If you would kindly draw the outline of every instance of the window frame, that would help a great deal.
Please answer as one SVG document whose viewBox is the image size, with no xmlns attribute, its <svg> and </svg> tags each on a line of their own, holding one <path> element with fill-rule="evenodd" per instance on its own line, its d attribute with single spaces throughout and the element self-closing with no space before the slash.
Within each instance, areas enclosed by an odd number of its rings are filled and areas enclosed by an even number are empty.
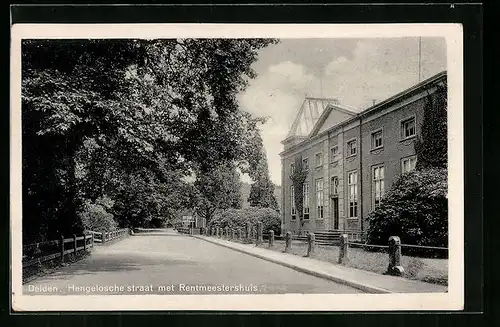
<svg viewBox="0 0 500 327">
<path fill-rule="evenodd" d="M 297 213 L 295 203 L 295 196 L 294 191 L 295 193 L 294 186 L 293 184 L 291 187 L 290 185 L 290 200 L 291 210 L 290 208 L 291 218 L 292 216 L 291 220 L 295 220 L 297 215 Z"/>
<path fill-rule="evenodd" d="M 304 220 L 309 220 L 310 212 L 310 193 L 309 184 L 308 182 L 304 182 L 303 185 L 303 214 Z M 307 198 L 306 195 L 306 193 L 307 194 Z M 307 189 L 307 193 L 306 192 Z"/>
<path fill-rule="evenodd" d="M 347 196 L 348 204 L 348 218 L 358 218 L 358 195 L 359 197 L 358 190 L 358 172 L 357 170 L 353 170 L 348 172 L 347 171 L 347 176 L 348 198 Z M 351 183 L 350 175 L 353 175 L 354 173 L 356 177 L 356 181 L 355 183 Z M 351 186 L 354 186 L 354 196 L 352 196 L 351 191 Z M 353 208 L 352 213 L 356 215 L 351 215 L 351 203 L 353 203 L 352 210 Z"/>
<path fill-rule="evenodd" d="M 331 177 L 331 192 L 332 196 L 338 196 L 339 194 L 339 180 L 338 176 L 335 176 Z M 335 183 L 334 181 L 336 181 L 336 185 Z"/>
<path fill-rule="evenodd" d="M 353 138 L 346 141 L 346 147 L 347 153 L 346 158 L 354 157 L 357 156 L 358 153 L 357 148 L 358 150 L 357 143 L 357 138 Z M 351 152 L 350 144 L 351 144 L 354 143 L 355 145 L 355 152 L 353 155 Z"/>
<path fill-rule="evenodd" d="M 322 178 L 318 178 L 315 182 L 316 197 L 316 201 L 317 219 L 324 219 L 324 209 L 325 205 L 324 196 L 324 179 Z M 321 185 L 321 189 L 317 186 Z"/>
<path fill-rule="evenodd" d="M 381 164 L 373 165 L 371 168 L 371 186 L 372 193 L 371 191 L 372 199 L 372 210 L 375 210 L 377 206 L 379 206 L 382 199 L 385 193 L 385 166 L 382 162 Z M 380 178 L 376 179 L 375 170 L 382 168 L 383 174 L 382 178 Z M 377 199 L 377 182 L 379 182 L 379 189 L 380 193 L 379 198 L 379 202 L 378 204 L 376 203 Z"/>
<path fill-rule="evenodd" d="M 416 115 L 412 115 L 400 120 L 399 128 L 400 140 L 401 141 L 403 141 L 411 139 L 417 136 L 417 126 Z M 411 120 L 413 120 L 414 124 L 414 134 L 410 136 L 406 136 L 406 133 L 404 133 L 405 135 L 403 138 L 403 124 Z"/>
<path fill-rule="evenodd" d="M 339 156 L 338 147 L 338 145 L 336 145 L 330 148 L 330 156 L 332 160 L 332 162 L 336 160 L 335 159 Z M 336 153 L 334 155 L 333 152 L 334 148 Z"/>
<path fill-rule="evenodd" d="M 380 129 L 373 130 L 370 134 L 370 142 L 371 142 L 370 146 L 370 150 L 375 150 L 382 149 L 384 146 L 384 137 L 383 128 L 378 128 Z M 380 133 L 381 137 L 381 144 L 380 146 L 376 146 L 375 143 L 374 135 Z"/>
<path fill-rule="evenodd" d="M 302 165 L 304 170 L 307 171 L 309 170 L 309 161 L 308 159 L 310 158 L 306 157 L 302 159 Z M 306 163 L 308 164 L 305 164 Z"/>
<path fill-rule="evenodd" d="M 322 167 L 324 162 L 323 157 L 323 152 L 319 152 L 315 153 L 315 167 L 318 168 Z M 317 159 L 320 158 L 320 163 L 318 166 Z"/>
<path fill-rule="evenodd" d="M 409 156 L 406 157 L 402 158 L 401 157 L 400 164 L 401 174 L 403 174 L 411 172 L 415 170 L 416 170 L 417 159 L 417 155 L 413 155 Z M 410 162 L 411 159 L 414 159 L 415 163 L 414 164 L 414 168 L 410 170 L 405 172 L 404 169 L 404 161 L 407 160 Z"/>
</svg>

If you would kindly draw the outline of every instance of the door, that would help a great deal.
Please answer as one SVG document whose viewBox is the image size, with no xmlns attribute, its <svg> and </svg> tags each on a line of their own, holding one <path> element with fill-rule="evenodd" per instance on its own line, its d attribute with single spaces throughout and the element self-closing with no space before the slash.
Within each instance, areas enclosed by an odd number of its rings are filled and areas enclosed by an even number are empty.
<svg viewBox="0 0 500 327">
<path fill-rule="evenodd" d="M 333 215 L 334 225 L 334 229 L 337 230 L 339 229 L 339 200 L 336 196 L 336 198 L 333 198 Z"/>
</svg>

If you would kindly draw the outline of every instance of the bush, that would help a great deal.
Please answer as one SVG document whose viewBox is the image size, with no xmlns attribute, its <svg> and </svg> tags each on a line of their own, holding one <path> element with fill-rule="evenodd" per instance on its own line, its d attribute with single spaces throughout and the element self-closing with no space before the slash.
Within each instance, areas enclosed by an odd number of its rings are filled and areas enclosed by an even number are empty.
<svg viewBox="0 0 500 327">
<path fill-rule="evenodd" d="M 113 214 L 110 213 L 106 210 L 111 208 L 113 204 L 112 201 L 107 198 L 100 198 L 94 202 L 88 200 L 84 200 L 83 207 L 79 214 L 82 221 L 85 229 L 99 232 L 103 232 L 117 229 L 117 223 L 114 218 Z"/>
<path fill-rule="evenodd" d="M 448 211 L 447 188 L 447 173 L 445 169 L 425 169 L 404 174 L 397 178 L 381 203 L 381 205 L 368 216 L 367 243 L 372 244 L 386 245 L 390 236 L 399 236 L 404 244 L 448 247 Z M 429 253 L 429 250 L 416 250 L 405 248 L 406 255 L 411 252 Z M 441 255 L 446 251 L 436 250 L 432 254 Z"/>
<path fill-rule="evenodd" d="M 263 229 L 264 233 L 274 230 L 275 234 L 279 235 L 281 227 L 281 222 L 279 213 L 277 211 L 270 208 L 261 208 L 249 207 L 251 208 L 239 209 L 227 209 L 216 213 L 209 223 L 209 228 L 215 227 L 225 228 L 227 225 L 230 228 L 246 228 L 247 222 L 251 222 L 253 226 L 260 220 L 263 224 Z"/>
</svg>

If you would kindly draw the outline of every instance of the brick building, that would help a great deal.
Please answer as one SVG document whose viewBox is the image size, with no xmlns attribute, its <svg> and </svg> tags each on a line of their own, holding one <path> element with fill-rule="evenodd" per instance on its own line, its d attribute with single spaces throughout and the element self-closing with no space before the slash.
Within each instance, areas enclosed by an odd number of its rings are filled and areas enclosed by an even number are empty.
<svg viewBox="0 0 500 327">
<path fill-rule="evenodd" d="M 446 72 L 442 72 L 365 110 L 357 112 L 343 106 L 333 99 L 306 98 L 302 105 L 289 133 L 284 141 L 284 151 L 280 153 L 282 172 L 282 224 L 285 231 L 298 232 L 300 222 L 294 206 L 292 181 L 290 176 L 294 168 L 295 159 L 299 156 L 308 171 L 306 181 L 303 186 L 304 210 L 304 222 L 301 231 L 345 230 L 350 231 L 366 231 L 366 217 L 377 205 L 396 177 L 400 174 L 414 169 L 417 160 L 414 148 L 414 141 L 421 131 L 425 100 L 435 92 L 436 86 L 446 82 Z"/>
</svg>

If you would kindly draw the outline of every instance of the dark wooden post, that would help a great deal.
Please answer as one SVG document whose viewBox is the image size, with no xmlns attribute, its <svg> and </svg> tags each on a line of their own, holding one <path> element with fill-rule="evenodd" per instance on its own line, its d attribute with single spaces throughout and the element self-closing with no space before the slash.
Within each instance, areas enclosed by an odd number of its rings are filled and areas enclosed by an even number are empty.
<svg viewBox="0 0 500 327">
<path fill-rule="evenodd" d="M 292 242 L 292 233 L 289 231 L 287 231 L 285 235 L 285 248 L 284 252 L 289 252 L 290 248 L 291 250 Z"/>
<path fill-rule="evenodd" d="M 315 234 L 311 232 L 308 232 L 307 237 L 308 246 L 307 251 L 306 257 L 308 257 L 312 255 L 315 251 Z"/>
<path fill-rule="evenodd" d="M 246 229 L 246 235 L 245 237 L 247 240 L 251 238 L 251 229 L 252 227 L 250 222 L 247 222 Z"/>
<path fill-rule="evenodd" d="M 274 246 L 274 240 L 275 236 L 274 234 L 274 230 L 270 230 L 269 232 L 269 236 L 268 245 L 270 247 Z"/>
<path fill-rule="evenodd" d="M 226 226 L 225 229 L 225 238 L 227 239 L 231 238 L 229 236 L 229 226 Z"/>
<path fill-rule="evenodd" d="M 340 240 L 339 249 L 339 254 L 338 263 L 341 264 L 342 264 L 348 260 L 348 235 L 346 234 L 341 234 L 339 240 Z"/>
<path fill-rule="evenodd" d="M 64 237 L 65 236 L 61 235 L 61 263 L 64 263 L 64 253 L 65 249 L 64 242 Z"/>
<path fill-rule="evenodd" d="M 85 231 L 83 235 L 84 239 L 83 238 L 84 242 L 84 252 L 88 251 L 87 250 L 87 237 L 85 233 Z"/>
<path fill-rule="evenodd" d="M 398 276 L 403 276 L 404 270 L 401 264 L 401 242 L 399 236 L 391 236 L 388 243 L 389 247 L 388 251 L 389 257 L 389 266 L 388 264 L 387 274 Z"/>
<path fill-rule="evenodd" d="M 219 239 L 221 235 L 220 234 L 220 229 L 218 226 L 216 229 L 217 236 Z"/>
<path fill-rule="evenodd" d="M 74 242 L 74 253 L 76 256 L 77 252 L 77 235 L 75 234 L 73 234 Z"/>
</svg>

